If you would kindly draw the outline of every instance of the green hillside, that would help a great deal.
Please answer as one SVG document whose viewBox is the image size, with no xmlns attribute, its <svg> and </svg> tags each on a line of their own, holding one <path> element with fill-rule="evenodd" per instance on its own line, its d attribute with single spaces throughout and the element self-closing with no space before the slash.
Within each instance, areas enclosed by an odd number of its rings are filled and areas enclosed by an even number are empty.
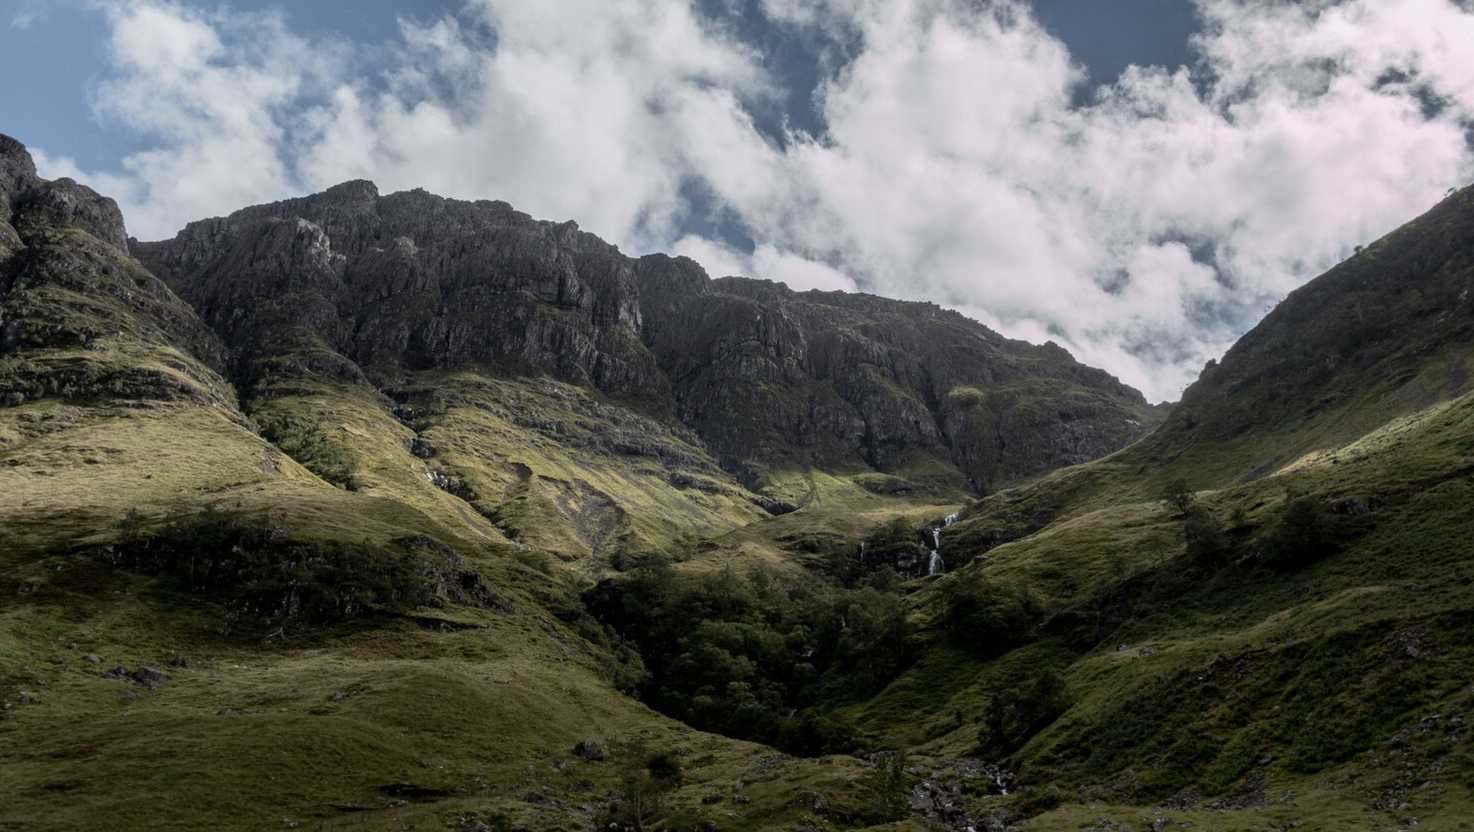
<svg viewBox="0 0 1474 832">
<path fill-rule="evenodd" d="M 844 830 L 1474 830 L 1474 391 L 1474 189 L 1467 189 L 1290 296 L 1167 411 L 1053 346 L 1025 346 L 931 306 L 706 277 L 691 261 L 629 257 L 571 226 L 537 222 L 501 203 L 458 203 L 419 192 L 381 197 L 368 182 L 196 224 L 165 244 L 128 241 L 116 204 L 73 182 L 40 180 L 19 143 L 0 137 L 0 789 L 0 829 Z"/>
</svg>

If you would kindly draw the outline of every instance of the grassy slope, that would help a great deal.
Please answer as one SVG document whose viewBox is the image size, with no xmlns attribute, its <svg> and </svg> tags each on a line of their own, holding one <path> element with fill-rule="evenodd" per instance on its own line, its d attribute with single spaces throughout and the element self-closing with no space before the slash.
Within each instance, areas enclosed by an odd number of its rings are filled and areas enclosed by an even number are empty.
<svg viewBox="0 0 1474 832">
<path fill-rule="evenodd" d="M 645 752 L 680 749 L 688 775 L 670 806 L 691 819 L 720 818 L 724 828 L 757 829 L 814 820 L 814 794 L 837 813 L 867 799 L 858 760 L 790 761 L 757 747 L 691 731 L 616 693 L 600 672 L 606 658 L 548 612 L 574 584 L 525 565 L 514 546 L 464 501 L 428 484 L 424 461 L 410 454 L 411 429 L 397 422 L 384 401 L 353 387 L 308 384 L 253 403 L 252 414 L 268 422 L 288 416 L 351 462 L 356 492 L 332 486 L 256 433 L 220 377 L 175 345 L 162 320 L 200 331 L 192 314 L 132 261 L 78 231 L 32 240 L 58 247 L 57 274 L 9 296 L 10 309 L 47 338 L 0 357 L 0 382 L 25 399 L 0 411 L 0 781 L 5 784 L 0 829 L 67 829 L 104 824 L 117 829 L 276 828 L 291 820 L 334 828 L 443 828 L 469 817 L 505 815 L 524 829 L 555 829 L 580 824 Z M 492 608 L 446 606 L 321 630 L 298 625 L 270 634 L 232 620 L 221 608 L 108 565 L 91 549 L 120 535 L 119 523 L 136 511 L 145 524 L 209 506 L 237 515 L 268 516 L 296 538 L 380 543 L 418 533 L 455 545 L 500 599 Z M 641 470 L 597 480 L 632 485 L 617 494 L 643 511 L 679 508 L 675 517 L 633 528 L 634 536 L 666 537 L 694 511 L 705 511 L 710 529 L 725 529 L 759 512 L 728 483 L 716 494 L 671 487 L 667 471 Z M 426 432 L 453 463 L 520 449 L 516 462 L 551 472 L 598 464 L 542 441 L 527 428 L 467 422 L 469 430 L 487 427 L 479 445 L 433 423 Z M 153 689 L 103 676 L 116 665 L 164 667 L 173 678 Z M 604 743 L 609 762 L 573 763 L 571 744 L 586 736 Z M 380 789 L 400 782 L 444 791 L 432 799 L 407 802 Z M 476 388 L 480 380 L 435 379 L 438 389 Z M 188 656 L 188 667 L 167 667 L 173 656 Z M 96 294 L 57 289 L 69 281 Z M 748 802 L 731 801 L 739 782 Z M 97 327 L 99 307 L 111 323 Z"/>
<path fill-rule="evenodd" d="M 509 546 L 477 533 L 414 483 L 377 468 L 367 470 L 362 492 L 330 487 L 233 420 L 192 405 L 135 402 L 126 407 L 41 402 L 0 411 L 5 464 L 0 464 L 0 510 L 8 544 L 0 554 L 0 699 L 10 705 L 0 726 L 0 780 L 16 785 L 0 812 L 0 828 L 68 829 L 106 819 L 120 829 L 259 828 L 291 819 L 357 828 L 441 827 L 464 816 L 504 814 L 527 828 L 560 828 L 603 799 L 639 750 L 686 749 L 687 784 L 671 801 L 694 815 L 721 817 L 725 828 L 763 828 L 812 816 L 801 795 L 821 792 L 832 807 L 856 801 L 863 770 L 855 761 L 775 763 L 766 749 L 693 732 L 614 692 L 598 673 L 599 656 L 544 608 L 561 584 L 518 563 Z M 233 512 L 268 512 L 300 537 L 383 540 L 417 531 L 453 542 L 511 607 L 498 610 L 453 608 L 324 632 L 288 629 L 283 642 L 225 633 L 222 611 L 106 565 L 92 556 L 56 551 L 58 542 L 106 539 L 127 509 L 164 514 L 209 502 Z M 155 691 L 101 676 L 112 665 L 161 667 L 175 654 L 191 660 Z M 610 762 L 553 768 L 579 738 L 596 737 L 612 752 Z M 403 781 L 448 791 L 446 798 L 400 806 L 378 788 Z M 741 780 L 752 803 L 702 805 L 710 793 L 729 797 Z M 331 405 L 350 435 L 359 424 L 340 398 Z M 98 666 L 82 661 L 89 652 L 103 657 Z"/>
<path fill-rule="evenodd" d="M 678 554 L 704 535 L 724 532 L 768 515 L 754 503 L 754 496 L 721 471 L 695 438 L 658 420 L 598 398 L 581 388 L 547 379 L 496 379 L 469 372 L 425 374 L 394 393 L 412 404 L 414 425 L 435 453 L 429 464 L 464 480 L 475 493 L 469 501 L 521 543 L 582 563 L 584 570 L 596 575 L 612 555 L 656 551 Z"/>
<path fill-rule="evenodd" d="M 947 490 L 914 492 L 898 495 L 877 494 L 865 487 L 878 476 L 872 472 L 831 472 L 809 469 L 772 473 L 770 492 L 782 494 L 800 506 L 796 511 L 747 525 L 723 534 L 709 536 L 695 547 L 694 557 L 683 565 L 684 570 L 696 572 L 723 569 L 742 571 L 755 568 L 783 571 L 818 566 L 819 552 L 828 544 L 856 550 L 864 536 L 876 527 L 900 515 L 915 520 L 918 526 L 928 522 L 940 524 L 942 517 L 960 509 L 961 492 Z"/>
<path fill-rule="evenodd" d="M 880 496 L 892 483 L 865 472 L 780 472 L 769 491 L 804 508 L 770 519 L 681 432 L 565 385 L 464 373 L 417 376 L 390 394 L 415 412 L 402 423 L 389 400 L 348 385 L 310 384 L 272 391 L 247 407 L 263 424 L 291 420 L 349 460 L 355 492 L 331 486 L 257 434 L 217 375 L 164 339 L 147 317 L 181 314 L 165 296 L 148 315 L 57 282 L 30 292 L 24 314 L 75 331 L 119 315 L 127 326 L 0 358 L 0 382 L 28 391 L 24 405 L 0 409 L 0 580 L 0 782 L 18 784 L 0 810 L 0 828 L 258 828 L 299 821 L 335 828 L 444 828 L 500 813 L 531 830 L 577 826 L 646 750 L 683 749 L 688 783 L 671 799 L 679 814 L 726 829 L 773 829 L 804 823 L 839 826 L 865 795 L 863 763 L 850 759 L 787 761 L 760 747 L 693 732 L 616 693 L 599 671 L 604 657 L 550 614 L 560 596 L 620 551 L 696 552 L 686 569 L 801 564 L 805 538 L 851 540 L 896 513 L 933 520 L 956 506 L 949 490 Z M 1206 828 L 1397 828 L 1463 829 L 1471 810 L 1471 594 L 1474 398 L 1427 407 L 1466 360 L 1459 350 L 1417 354 L 1391 386 L 1373 386 L 1271 434 L 1196 446 L 1164 462 L 1150 442 L 985 500 L 942 538 L 954 574 L 914 585 L 918 622 L 929 624 L 947 584 L 978 581 L 1029 588 L 1052 617 L 1033 643 L 991 661 L 935 637 L 911 672 L 847 714 L 875 741 L 915 749 L 924 764 L 971 754 L 979 721 L 1027 670 L 1055 666 L 1065 675 L 1073 707 L 1013 757 L 1025 784 L 1058 783 L 1065 805 L 1032 819 L 1031 829 L 1076 829 L 1165 818 Z M 108 540 L 128 509 L 163 516 L 206 506 L 271 516 L 301 538 L 381 542 L 416 533 L 455 545 L 504 602 L 491 609 L 445 606 L 328 630 L 292 629 L 272 638 L 227 627 L 222 611 L 69 548 Z M 1336 556 L 1291 575 L 1245 570 L 1198 576 L 1182 568 L 1179 521 L 1155 499 L 1165 477 L 1190 467 L 1223 489 L 1200 497 L 1221 518 L 1242 509 L 1243 536 L 1268 521 L 1288 485 L 1327 498 L 1355 497 L 1371 506 L 1373 528 Z M 78 247 L 119 297 L 156 286 L 76 231 L 47 243 Z M 191 660 L 155 691 L 101 675 L 112 664 L 158 666 L 177 654 Z M 531 568 L 508 537 L 566 559 L 583 571 Z M 613 758 L 604 765 L 571 761 L 570 745 L 583 736 L 603 741 Z M 444 792 L 407 803 L 380 788 L 402 782 Z M 470 489 L 449 495 L 426 476 L 432 469 L 460 479 Z M 902 480 L 941 483 L 923 459 Z M 1090 613 L 1106 623 L 1102 638 L 1081 638 Z M 428 460 L 411 453 L 416 436 L 434 450 Z M 975 799 L 979 812 L 1018 800 Z M 1244 483 L 1245 471 L 1280 472 Z"/>
<path fill-rule="evenodd" d="M 853 713 L 860 725 L 877 735 L 942 758 L 972 753 L 980 720 L 1003 688 L 1015 683 L 1021 669 L 1051 666 L 1063 669 L 1074 706 L 1013 758 L 1026 781 L 1062 784 L 1066 800 L 1092 803 L 1041 816 L 1030 828 L 1071 829 L 1104 816 L 1139 824 L 1146 806 L 1174 797 L 1198 811 L 1151 810 L 1153 816 L 1225 829 L 1260 828 L 1291 817 L 1323 829 L 1384 828 L 1417 816 L 1425 828 L 1457 829 L 1470 816 L 1474 748 L 1460 720 L 1474 719 L 1474 633 L 1469 624 L 1474 604 L 1473 522 L 1466 508 L 1474 497 L 1474 397 L 1466 396 L 1392 421 L 1343 449 L 1308 455 L 1268 478 L 1199 496 L 1222 519 L 1241 510 L 1241 538 L 1266 521 L 1289 488 L 1329 499 L 1356 498 L 1371 506 L 1371 529 L 1332 557 L 1291 575 L 1233 568 L 1215 576 L 1191 573 L 1182 556 L 1178 520 L 1163 502 L 1133 502 L 1127 482 L 1111 491 L 1126 495 L 1121 504 L 1078 512 L 1024 539 L 991 549 L 984 560 L 944 579 L 1028 587 L 1060 622 L 1091 614 L 1086 599 L 1119 585 L 1136 599 L 1111 612 L 1095 648 L 1068 627 L 1048 627 L 1034 644 L 985 663 L 955 643 L 939 640 L 912 672 Z M 1074 476 L 1124 478 L 1108 461 Z M 1249 807 L 1232 814 L 1202 811 L 1216 802 Z M 923 621 L 934 604 L 931 591 L 920 602 Z"/>
</svg>

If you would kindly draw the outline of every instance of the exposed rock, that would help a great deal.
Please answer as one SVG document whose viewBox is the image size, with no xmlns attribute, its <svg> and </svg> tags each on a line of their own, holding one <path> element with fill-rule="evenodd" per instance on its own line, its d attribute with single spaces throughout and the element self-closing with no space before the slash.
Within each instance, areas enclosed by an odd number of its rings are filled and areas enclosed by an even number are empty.
<svg viewBox="0 0 1474 832">
<path fill-rule="evenodd" d="M 89 188 L 64 177 L 45 184 L 39 180 L 14 203 L 14 224 L 24 237 L 27 228 L 51 226 L 77 228 L 123 251 L 127 252 L 128 240 L 121 211 L 114 200 L 99 195 Z"/>
<path fill-rule="evenodd" d="M 170 676 L 156 669 L 147 667 L 140 667 L 131 671 L 122 666 L 117 666 L 103 674 L 105 678 L 132 682 L 152 689 L 165 682 L 170 680 Z"/>
<path fill-rule="evenodd" d="M 973 321 L 930 304 L 904 303 L 866 295 L 794 291 L 773 282 L 740 278 L 709 280 L 693 261 L 652 255 L 639 261 L 644 339 L 673 381 L 678 413 L 739 470 L 751 462 L 755 479 L 765 464 L 868 465 L 884 472 L 914 452 L 931 453 L 958 466 L 976 488 L 985 488 L 1049 468 L 1098 457 L 1145 433 L 1153 416 L 1139 394 L 1102 372 L 1079 365 L 1057 346 L 1036 347 L 1004 338 Z"/>
<path fill-rule="evenodd" d="M 765 280 L 711 279 L 689 259 L 658 256 L 632 259 L 571 223 L 538 222 L 503 203 L 447 200 L 418 191 L 381 196 L 370 182 L 351 182 L 310 197 L 245 209 L 225 218 L 192 223 L 172 241 L 132 244 L 134 254 L 192 303 L 232 348 L 232 380 L 249 392 L 302 376 L 385 386 L 411 370 L 476 366 L 511 374 L 545 374 L 633 402 L 692 427 L 727 469 L 757 488 L 771 467 L 799 465 L 892 468 L 920 452 L 953 464 L 963 473 L 905 487 L 985 488 L 1115 450 L 1148 430 L 1155 418 L 1139 394 L 1098 370 L 1081 366 L 1057 346 L 1036 347 L 1004 338 L 973 321 L 931 305 L 839 293 L 796 293 Z M 434 449 L 415 443 L 412 452 L 427 459 Z M 763 508 L 779 514 L 789 506 L 776 502 Z"/>
<path fill-rule="evenodd" d="M 0 261 L 6 261 L 0 272 L 0 355 L 9 359 L 0 378 L 0 406 L 15 406 L 41 398 L 147 400 L 191 400 L 234 412 L 234 393 L 215 371 L 224 367 L 225 350 L 215 335 L 181 299 L 128 255 L 121 216 L 115 203 L 70 180 L 45 181 L 36 177 L 33 163 L 17 141 L 0 136 Z"/>
<path fill-rule="evenodd" d="M 594 762 L 602 762 L 605 758 L 605 754 L 601 746 L 596 742 L 590 739 L 582 739 L 572 748 L 572 753 L 576 756 L 587 761 Z"/>
</svg>

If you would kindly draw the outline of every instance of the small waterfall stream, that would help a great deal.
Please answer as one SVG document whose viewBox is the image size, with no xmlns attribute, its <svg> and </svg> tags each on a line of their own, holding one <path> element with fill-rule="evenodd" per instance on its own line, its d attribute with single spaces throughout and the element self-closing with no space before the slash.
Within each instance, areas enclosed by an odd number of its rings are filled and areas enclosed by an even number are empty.
<svg viewBox="0 0 1474 832">
<path fill-rule="evenodd" d="M 930 553 L 927 575 L 935 575 L 942 574 L 945 570 L 945 562 L 940 553 L 940 528 L 932 528 L 932 535 L 934 546 Z"/>
</svg>

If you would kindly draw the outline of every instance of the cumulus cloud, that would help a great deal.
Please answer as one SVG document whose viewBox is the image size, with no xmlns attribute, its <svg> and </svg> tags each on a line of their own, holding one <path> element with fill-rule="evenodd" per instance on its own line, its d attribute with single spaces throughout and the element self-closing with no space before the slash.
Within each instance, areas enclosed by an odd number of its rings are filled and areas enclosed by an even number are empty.
<svg viewBox="0 0 1474 832">
<path fill-rule="evenodd" d="M 1056 341 L 1158 399 L 1171 398 L 1282 295 L 1473 177 L 1474 11 L 1454 0 L 1195 0 L 1203 22 L 1193 67 L 1133 68 L 1080 104 L 1084 72 L 1018 0 L 763 0 L 769 25 L 792 29 L 828 52 L 818 98 L 823 134 L 763 135 L 751 114 L 778 99 L 785 80 L 765 72 L 763 54 L 683 4 L 654 0 L 472 0 L 457 17 L 405 23 L 389 53 L 306 39 L 279 16 L 196 9 L 163 0 L 133 0 L 107 7 L 113 72 L 95 91 L 98 112 L 154 141 L 113 171 L 79 172 L 64 159 L 42 156 L 43 169 L 75 175 L 118 197 L 140 237 L 165 236 L 187 220 L 364 176 L 389 189 L 421 186 L 450 196 L 503 198 L 536 215 L 571 219 L 637 253 L 665 249 L 692 256 L 717 274 L 740 273 L 782 280 L 797 288 L 859 289 L 950 305 L 1014 337 Z M 691 216 L 704 211 L 741 234 L 692 233 Z"/>
</svg>

